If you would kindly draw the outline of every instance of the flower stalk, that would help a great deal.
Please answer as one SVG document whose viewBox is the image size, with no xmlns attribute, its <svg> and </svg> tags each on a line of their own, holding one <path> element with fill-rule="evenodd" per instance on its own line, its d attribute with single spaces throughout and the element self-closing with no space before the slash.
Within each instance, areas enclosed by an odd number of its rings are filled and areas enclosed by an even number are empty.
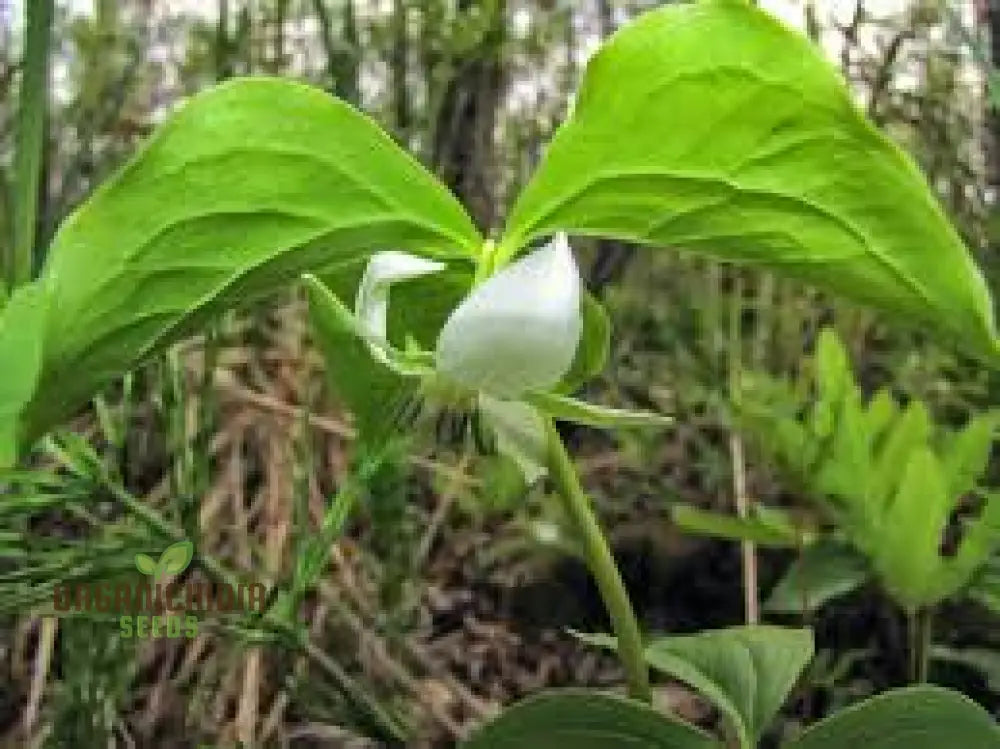
<svg viewBox="0 0 1000 749">
<path fill-rule="evenodd" d="M 606 538 L 601 530 L 590 501 L 584 493 L 576 470 L 553 421 L 546 418 L 545 423 L 547 440 L 549 473 L 576 532 L 589 568 L 609 615 L 617 641 L 617 651 L 625 669 L 629 696 L 647 703 L 651 702 L 651 692 L 640 628 L 619 571 Z"/>
</svg>

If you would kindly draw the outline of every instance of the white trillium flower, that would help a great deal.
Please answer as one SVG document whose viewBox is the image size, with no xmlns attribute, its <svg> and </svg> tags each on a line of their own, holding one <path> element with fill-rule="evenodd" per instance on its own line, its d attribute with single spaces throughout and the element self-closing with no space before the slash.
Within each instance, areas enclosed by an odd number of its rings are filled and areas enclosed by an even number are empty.
<svg viewBox="0 0 1000 749">
<path fill-rule="evenodd" d="M 504 268 L 475 288 L 451 315 L 440 332 L 436 353 L 437 368 L 445 376 L 468 387 L 502 398 L 515 398 L 531 390 L 547 390 L 555 386 L 570 368 L 579 344 L 582 330 L 580 274 L 565 235 L 558 235 L 551 243 Z"/>
<path fill-rule="evenodd" d="M 355 303 L 355 313 L 360 332 L 367 342 L 374 357 L 384 364 L 392 366 L 388 356 L 389 345 L 387 333 L 388 304 L 390 286 L 396 282 L 409 280 L 443 270 L 446 265 L 398 251 L 387 251 L 374 255 L 367 266 L 357 292 Z"/>
<path fill-rule="evenodd" d="M 435 371 L 444 378 L 477 393 L 480 412 L 496 435 L 498 449 L 516 462 L 530 484 L 542 475 L 545 449 L 544 423 L 536 408 L 520 400 L 527 392 L 551 390 L 569 370 L 580 342 L 582 327 L 580 274 L 565 235 L 558 235 L 552 242 L 507 266 L 472 289 L 468 297 L 453 311 L 440 332 L 435 351 Z M 442 264 L 396 251 L 374 254 L 365 271 L 356 297 L 355 314 L 360 331 L 377 359 L 391 366 L 386 328 L 390 285 L 443 270 Z"/>
<path fill-rule="evenodd" d="M 448 318 L 439 334 L 434 354 L 395 351 L 387 337 L 387 319 L 391 285 L 444 270 L 444 264 L 397 251 L 376 253 L 370 260 L 357 291 L 353 315 L 340 305 L 336 313 L 366 342 L 374 358 L 403 376 L 438 376 L 477 395 L 479 412 L 495 434 L 498 450 L 516 463 L 530 484 L 545 474 L 546 452 L 545 422 L 539 408 L 551 415 L 594 426 L 624 426 L 665 422 L 664 417 L 592 406 L 551 392 L 572 366 L 583 332 L 581 277 L 565 234 L 558 234 L 549 244 L 520 258 L 474 287 Z M 324 298 L 331 304 L 337 302 L 326 290 Z M 307 282 L 320 286 L 320 282 L 310 277 Z"/>
</svg>

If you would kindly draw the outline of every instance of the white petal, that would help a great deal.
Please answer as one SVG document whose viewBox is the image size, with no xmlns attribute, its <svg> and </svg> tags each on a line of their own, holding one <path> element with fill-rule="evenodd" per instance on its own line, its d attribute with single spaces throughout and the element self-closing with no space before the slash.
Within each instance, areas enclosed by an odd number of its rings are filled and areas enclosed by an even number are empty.
<svg viewBox="0 0 1000 749">
<path fill-rule="evenodd" d="M 580 275 L 565 235 L 558 235 L 551 243 L 504 268 L 475 288 L 444 324 L 437 345 L 437 367 L 440 372 L 466 386 L 502 397 L 515 397 L 529 390 L 546 389 L 556 384 L 570 367 L 580 340 L 582 327 Z"/>
<path fill-rule="evenodd" d="M 437 272 L 445 268 L 445 264 L 397 251 L 388 251 L 378 253 L 372 256 L 365 270 L 356 295 L 355 312 L 362 333 L 371 345 L 377 347 L 387 342 L 387 318 L 389 291 L 391 284 Z"/>
<path fill-rule="evenodd" d="M 514 461 L 522 473 L 529 486 L 546 474 L 547 446 L 544 422 L 539 412 L 528 404 L 517 401 L 503 401 L 480 392 L 479 399 L 479 408 L 485 422 L 495 433 L 499 452 Z"/>
</svg>

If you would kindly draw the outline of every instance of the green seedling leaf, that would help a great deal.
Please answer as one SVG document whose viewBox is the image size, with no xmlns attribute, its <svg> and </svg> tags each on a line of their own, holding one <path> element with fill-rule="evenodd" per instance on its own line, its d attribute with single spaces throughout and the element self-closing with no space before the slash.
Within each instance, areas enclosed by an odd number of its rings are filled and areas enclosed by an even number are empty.
<svg viewBox="0 0 1000 749">
<path fill-rule="evenodd" d="M 785 701 L 814 652 L 813 635 L 809 629 L 789 629 L 771 626 L 746 626 L 698 633 L 693 635 L 663 637 L 652 641 L 646 648 L 646 659 L 650 666 L 688 684 L 713 702 L 727 719 L 744 749 L 753 747 Z M 585 642 L 615 649 L 615 638 L 600 635 L 580 635 Z"/>
<path fill-rule="evenodd" d="M 532 697 L 508 709 L 461 744 L 462 749 L 623 749 L 723 749 L 721 744 L 701 731 L 670 716 L 657 712 L 643 703 L 615 696 L 579 690 L 566 690 Z"/>
<path fill-rule="evenodd" d="M 925 685 L 885 693 L 835 714 L 808 730 L 798 739 L 787 745 L 786 749 L 843 749 L 847 747 L 864 747 L 868 749 L 940 749 L 944 747 L 994 749 L 1000 748 L 1000 729 L 987 712 L 963 695 L 940 687 Z"/>
<path fill-rule="evenodd" d="M 671 507 L 671 515 L 674 523 L 684 531 L 688 533 L 737 541 L 750 541 L 763 546 L 777 548 L 796 548 L 803 543 L 802 533 L 784 513 L 768 508 L 769 512 L 757 516 L 742 518 L 735 516 L 708 511 L 690 505 L 676 504 Z"/>
<path fill-rule="evenodd" d="M 871 573 L 866 559 L 848 545 L 829 540 L 821 540 L 805 548 L 773 589 L 765 604 L 766 610 L 776 613 L 797 614 L 814 612 L 830 601 L 857 589 L 870 579 Z"/>
<path fill-rule="evenodd" d="M 189 565 L 193 557 L 194 549 L 193 543 L 189 541 L 179 541 L 168 547 L 162 554 L 157 564 L 156 571 L 157 576 L 176 575 L 184 571 Z"/>
<path fill-rule="evenodd" d="M 59 320 L 49 320 L 44 337 L 44 361 L 40 384 L 26 416 L 26 429 L 35 436 L 62 420 L 109 380 L 139 364 L 218 312 L 272 292 L 303 274 L 358 263 L 378 249 L 399 248 L 441 257 L 475 258 L 482 241 L 464 210 L 439 182 L 365 116 L 322 91 L 286 80 L 255 78 L 227 82 L 193 97 L 164 125 L 134 159 L 65 221 L 51 244 L 43 274 L 48 295 L 59 302 Z"/>
<path fill-rule="evenodd" d="M 136 553 L 135 558 L 136 567 L 143 575 L 154 576 L 156 573 L 157 564 L 151 557 L 143 553 Z"/>
<path fill-rule="evenodd" d="M 841 75 L 814 44 L 750 3 L 706 2 L 673 4 L 646 13 L 614 35 L 589 61 L 571 117 L 560 127 L 538 169 L 513 207 L 500 248 L 508 254 L 557 231 L 610 237 L 652 245 L 677 247 L 729 261 L 764 266 L 885 311 L 910 324 L 927 324 L 985 358 L 996 360 L 998 351 L 990 293 L 969 252 L 914 162 L 862 115 Z"/>
<path fill-rule="evenodd" d="M 601 429 L 663 428 L 672 424 L 674 420 L 669 416 L 648 412 L 641 412 L 607 407 L 589 403 L 553 393 L 532 393 L 527 396 L 527 400 L 543 412 L 556 419 Z"/>
</svg>

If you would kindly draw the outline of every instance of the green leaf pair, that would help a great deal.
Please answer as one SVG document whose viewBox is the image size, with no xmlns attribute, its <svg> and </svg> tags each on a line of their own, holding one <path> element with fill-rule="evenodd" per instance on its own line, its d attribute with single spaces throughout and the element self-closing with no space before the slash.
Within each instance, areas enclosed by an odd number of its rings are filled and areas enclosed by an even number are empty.
<svg viewBox="0 0 1000 749">
<path fill-rule="evenodd" d="M 812 632 L 767 626 L 734 628 L 652 640 L 645 650 L 649 666 L 696 689 L 719 709 L 740 749 L 753 749 L 787 698 L 813 654 Z M 658 714 L 642 703 L 593 692 L 564 691 L 537 696 L 512 707 L 462 745 L 464 749 L 497 749 L 544 746 L 568 749 L 618 747 L 658 747 L 664 749 L 721 749 L 729 745 L 673 716 Z M 1000 729 L 986 711 L 958 693 L 929 685 L 889 692 L 853 706 L 814 725 L 797 738 L 783 745 L 783 749 L 841 749 L 862 744 L 870 749 L 936 749 L 949 745 L 987 749 L 1000 748 Z M 602 647 L 616 647 L 613 637 L 586 635 L 583 640 Z"/>
<path fill-rule="evenodd" d="M 754 747 L 775 716 L 813 655 L 813 637 L 810 630 L 762 626 L 752 626 L 702 632 L 694 635 L 661 637 L 650 642 L 645 651 L 647 663 L 654 669 L 691 686 L 710 700 L 721 712 L 741 748 Z M 602 647 L 616 649 L 615 639 L 602 635 L 580 635 L 585 642 Z"/>
<path fill-rule="evenodd" d="M 64 222 L 53 241 L 39 285 L 44 309 L 38 373 L 25 370 L 17 396 L 0 402 L 0 459 L 10 464 L 12 439 L 22 447 L 67 418 L 107 382 L 140 364 L 220 311 L 245 303 L 299 277 L 357 265 L 375 251 L 393 248 L 479 266 L 502 264 L 533 242 L 558 231 L 675 246 L 715 257 L 764 266 L 869 304 L 910 322 L 925 322 L 993 363 L 998 351 L 990 298 L 977 267 L 912 161 L 859 114 L 841 77 L 810 42 L 749 3 L 705 1 L 654 9 L 616 33 L 590 61 L 574 108 L 511 212 L 495 256 L 485 257 L 484 242 L 463 208 L 434 177 L 396 146 L 373 122 L 339 100 L 300 84 L 263 78 L 230 81 L 194 97 L 169 120 L 133 160 Z M 3 371 L 12 370 L 18 357 L 0 342 Z M 603 359 L 595 353 L 584 368 L 591 372 Z M 12 301 L 3 317 L 18 314 Z"/>
<path fill-rule="evenodd" d="M 173 544 L 163 551 L 158 560 L 154 560 L 151 556 L 141 553 L 135 555 L 136 568 L 143 574 L 158 579 L 170 575 L 177 575 L 184 571 L 189 565 L 193 557 L 194 550 L 193 543 L 189 541 L 180 541 Z"/>
</svg>

